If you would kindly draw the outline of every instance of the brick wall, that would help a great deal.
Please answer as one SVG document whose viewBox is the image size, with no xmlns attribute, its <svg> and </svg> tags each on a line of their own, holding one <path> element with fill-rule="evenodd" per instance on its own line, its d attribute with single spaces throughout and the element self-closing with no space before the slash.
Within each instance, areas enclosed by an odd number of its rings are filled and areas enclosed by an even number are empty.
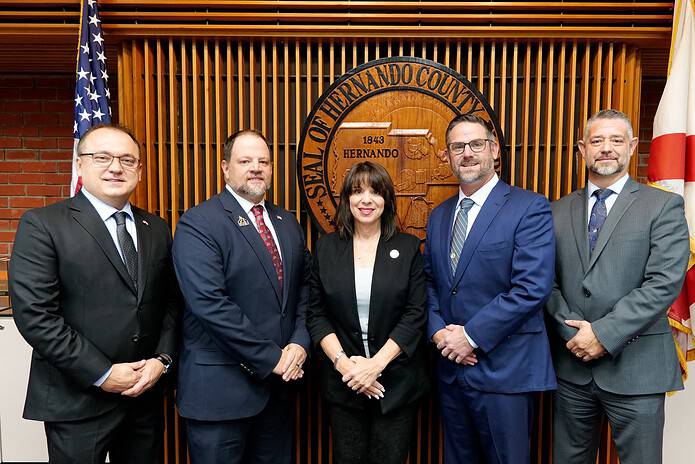
<svg viewBox="0 0 695 464">
<path fill-rule="evenodd" d="M 57 76 L 0 76 L 0 257 L 9 255 L 19 217 L 28 209 L 49 204 L 68 196 L 71 173 L 74 77 L 70 74 Z"/>
<path fill-rule="evenodd" d="M 647 166 L 652 136 L 652 130 L 653 120 L 662 94 L 665 86 L 666 79 L 662 77 L 656 78 L 645 77 L 642 83 L 642 95 L 640 113 L 640 130 L 638 135 L 639 139 L 637 177 L 640 182 L 647 183 Z"/>
</svg>

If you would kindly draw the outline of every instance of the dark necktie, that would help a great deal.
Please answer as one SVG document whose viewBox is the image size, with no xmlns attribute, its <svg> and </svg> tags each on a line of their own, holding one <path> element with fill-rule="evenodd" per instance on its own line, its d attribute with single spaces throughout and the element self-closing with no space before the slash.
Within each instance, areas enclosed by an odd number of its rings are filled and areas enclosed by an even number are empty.
<svg viewBox="0 0 695 464">
<path fill-rule="evenodd" d="M 283 271 L 281 258 L 272 235 L 269 229 L 266 225 L 263 219 L 263 205 L 255 205 L 252 209 L 260 235 L 272 259 L 272 262 L 277 274 L 280 291 L 282 291 L 283 283 Z"/>
<path fill-rule="evenodd" d="M 113 215 L 116 221 L 117 227 L 117 238 L 123 256 L 123 260 L 129 274 L 135 285 L 137 285 L 138 277 L 138 255 L 132 238 L 126 227 L 126 219 L 127 213 L 123 212 L 117 212 Z"/>
<path fill-rule="evenodd" d="M 460 203 L 453 228 L 450 255 L 450 260 L 452 274 L 455 274 L 458 263 L 467 234 L 468 220 L 468 211 L 475 205 L 474 201 L 469 198 L 464 198 Z"/>
<path fill-rule="evenodd" d="M 610 195 L 614 193 L 611 189 L 598 189 L 592 194 L 596 197 L 596 201 L 593 205 L 589 221 L 588 228 L 589 241 L 590 249 L 590 253 L 593 253 L 599 234 L 607 216 L 607 209 L 605 201 Z"/>
</svg>

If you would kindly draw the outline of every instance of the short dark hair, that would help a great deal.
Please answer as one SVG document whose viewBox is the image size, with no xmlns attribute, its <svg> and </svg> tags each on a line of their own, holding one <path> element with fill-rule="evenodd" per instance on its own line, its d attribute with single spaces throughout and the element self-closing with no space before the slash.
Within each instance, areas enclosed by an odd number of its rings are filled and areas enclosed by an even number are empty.
<svg viewBox="0 0 695 464">
<path fill-rule="evenodd" d="M 271 151 L 268 142 L 265 136 L 259 131 L 252 129 L 242 129 L 231 134 L 226 140 L 224 144 L 223 151 L 223 158 L 226 162 L 230 162 L 233 146 L 236 140 L 240 137 L 244 135 L 254 135 L 259 138 L 265 143 L 268 148 L 269 154 Z"/>
<path fill-rule="evenodd" d="M 497 140 L 497 137 L 495 137 L 494 129 L 490 122 L 474 114 L 470 113 L 466 113 L 457 116 L 452 119 L 448 125 L 445 134 L 445 142 L 448 147 L 449 141 L 449 136 L 451 132 L 457 125 L 465 122 L 469 123 L 478 124 L 484 127 L 487 133 L 487 135 L 490 139 Z"/>
<path fill-rule="evenodd" d="M 602 119 L 615 119 L 622 120 L 626 124 L 628 137 L 629 139 L 633 139 L 633 131 L 631 121 L 629 117 L 624 113 L 618 110 L 612 109 L 605 109 L 598 112 L 593 115 L 588 119 L 584 129 L 583 140 L 587 141 L 591 125 L 597 120 Z"/>
<path fill-rule="evenodd" d="M 399 230 L 397 219 L 395 192 L 392 180 L 388 172 L 382 165 L 369 161 L 354 164 L 345 177 L 342 187 L 338 206 L 335 217 L 338 233 L 342 239 L 351 238 L 354 233 L 354 218 L 350 209 L 350 196 L 359 188 L 363 186 L 371 187 L 373 191 L 384 198 L 384 210 L 381 217 L 381 233 L 383 238 L 387 240 L 394 236 Z"/>
<path fill-rule="evenodd" d="M 85 142 L 91 135 L 94 132 L 101 129 L 110 129 L 115 130 L 128 135 L 131 139 L 136 145 L 138 149 L 138 157 L 142 151 L 141 146 L 134 133 L 131 129 L 123 125 L 115 123 L 104 123 L 95 125 L 90 128 L 81 136 L 80 140 L 77 145 L 76 150 L 78 156 L 83 153 L 82 149 Z"/>
</svg>

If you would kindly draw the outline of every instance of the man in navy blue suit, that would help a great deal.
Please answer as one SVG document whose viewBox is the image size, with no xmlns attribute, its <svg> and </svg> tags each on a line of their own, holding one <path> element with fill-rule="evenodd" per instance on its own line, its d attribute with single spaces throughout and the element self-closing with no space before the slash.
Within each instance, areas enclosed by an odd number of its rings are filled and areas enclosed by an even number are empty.
<svg viewBox="0 0 695 464">
<path fill-rule="evenodd" d="M 459 193 L 433 210 L 428 222 L 425 258 L 428 277 L 428 334 L 442 355 L 438 364 L 439 387 L 445 438 L 445 460 L 446 464 L 497 463 L 523 464 L 530 461 L 529 437 L 532 418 L 533 392 L 555 389 L 556 383 L 543 316 L 543 307 L 553 287 L 555 242 L 550 208 L 546 197 L 503 183 L 495 173 L 494 162 L 499 156 L 499 144 L 489 124 L 477 116 L 468 114 L 453 118 L 446 131 L 446 157 L 460 184 Z"/>
<path fill-rule="evenodd" d="M 247 129 L 231 135 L 225 143 L 222 165 L 226 186 L 220 194 L 187 211 L 178 223 L 173 246 L 174 264 L 186 303 L 183 318 L 183 342 L 180 364 L 177 400 L 179 411 L 186 421 L 191 463 L 255 463 L 279 464 L 291 462 L 292 404 L 288 383 L 301 378 L 310 341 L 305 323 L 310 259 L 300 227 L 292 214 L 263 199 L 271 184 L 272 168 L 269 147 L 263 135 Z"/>
</svg>

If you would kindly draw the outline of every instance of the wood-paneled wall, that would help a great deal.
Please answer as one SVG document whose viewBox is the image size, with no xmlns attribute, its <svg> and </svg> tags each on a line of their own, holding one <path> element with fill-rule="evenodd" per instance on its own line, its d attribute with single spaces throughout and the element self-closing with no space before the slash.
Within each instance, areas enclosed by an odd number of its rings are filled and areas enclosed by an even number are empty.
<svg viewBox="0 0 695 464">
<path fill-rule="evenodd" d="M 186 209 L 219 192 L 224 184 L 219 167 L 226 135 L 240 128 L 256 128 L 267 135 L 275 162 L 273 186 L 269 194 L 272 201 L 294 212 L 305 228 L 310 246 L 318 235 L 302 205 L 296 181 L 296 151 L 302 125 L 315 100 L 341 74 L 362 63 L 382 57 L 405 55 L 432 59 L 459 71 L 478 87 L 498 114 L 506 141 L 501 174 L 506 181 L 556 199 L 585 184 L 585 169 L 574 145 L 582 133 L 586 117 L 601 108 L 614 107 L 628 113 L 638 131 L 641 71 L 639 50 L 633 45 L 617 42 L 569 40 L 496 40 L 308 39 L 251 38 L 247 40 L 150 38 L 123 41 L 118 54 L 118 91 L 121 122 L 132 127 L 146 146 L 143 179 L 136 193 L 136 203 L 168 220 L 175 232 L 176 221 Z M 295 459 L 297 463 L 330 463 L 329 433 L 317 393 L 318 386 L 310 374 L 298 400 L 295 421 L 299 431 Z M 430 398 L 422 407 L 411 451 L 410 463 L 438 463 L 442 461 L 441 430 L 436 406 Z M 534 433 L 534 463 L 551 463 L 550 399 L 546 397 L 538 401 L 538 417 Z M 185 439 L 171 403 L 168 409 L 168 463 L 185 463 Z M 608 464 L 616 461 L 615 452 L 606 438 L 598 462 Z"/>
</svg>

